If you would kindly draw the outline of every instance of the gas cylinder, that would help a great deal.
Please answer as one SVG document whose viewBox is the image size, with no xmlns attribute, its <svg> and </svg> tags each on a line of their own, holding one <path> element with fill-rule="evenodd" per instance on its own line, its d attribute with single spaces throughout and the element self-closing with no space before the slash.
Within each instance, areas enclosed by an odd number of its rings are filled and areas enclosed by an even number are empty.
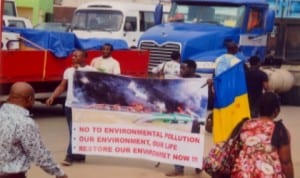
<svg viewBox="0 0 300 178">
<path fill-rule="evenodd" d="M 265 72 L 268 76 L 269 80 L 269 85 L 272 91 L 274 91 L 280 93 L 285 92 L 291 89 L 295 82 L 295 78 L 294 78 L 293 74 L 285 69 L 275 68 L 261 68 L 261 70 Z"/>
</svg>

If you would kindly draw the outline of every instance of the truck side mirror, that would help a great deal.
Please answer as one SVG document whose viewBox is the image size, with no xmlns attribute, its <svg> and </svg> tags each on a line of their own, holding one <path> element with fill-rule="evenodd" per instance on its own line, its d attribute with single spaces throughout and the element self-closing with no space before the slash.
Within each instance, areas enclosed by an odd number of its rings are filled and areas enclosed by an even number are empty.
<svg viewBox="0 0 300 178">
<path fill-rule="evenodd" d="M 163 9 L 163 5 L 159 3 L 160 4 L 157 4 L 155 8 L 154 17 L 155 25 L 158 25 L 162 23 Z"/>
<path fill-rule="evenodd" d="M 270 33 L 274 30 L 273 29 L 275 18 L 275 12 L 276 11 L 272 10 L 269 9 L 266 14 L 265 28 L 266 32 Z"/>
</svg>

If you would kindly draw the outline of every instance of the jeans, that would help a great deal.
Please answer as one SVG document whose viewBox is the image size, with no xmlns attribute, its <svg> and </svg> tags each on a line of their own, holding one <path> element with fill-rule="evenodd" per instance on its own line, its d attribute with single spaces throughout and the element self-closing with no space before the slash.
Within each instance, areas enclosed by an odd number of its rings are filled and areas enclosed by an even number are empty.
<svg viewBox="0 0 300 178">
<path fill-rule="evenodd" d="M 69 142 L 67 150 L 67 158 L 71 159 L 72 160 L 76 160 L 76 159 L 80 160 L 85 159 L 85 155 L 77 154 L 72 154 L 72 109 L 69 107 L 65 107 L 65 114 L 67 121 L 68 128 L 69 134 Z"/>
</svg>

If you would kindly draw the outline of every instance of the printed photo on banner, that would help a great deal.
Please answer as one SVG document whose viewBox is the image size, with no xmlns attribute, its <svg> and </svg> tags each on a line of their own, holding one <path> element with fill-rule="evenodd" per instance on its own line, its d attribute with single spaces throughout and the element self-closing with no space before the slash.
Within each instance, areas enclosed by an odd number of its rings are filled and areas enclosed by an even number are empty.
<svg viewBox="0 0 300 178">
<path fill-rule="evenodd" d="M 207 109 L 208 93 L 206 83 L 206 79 L 199 78 L 179 79 L 148 79 L 114 75 L 95 72 L 76 72 L 74 78 L 74 102 L 72 106 L 73 120 L 73 136 L 75 141 L 73 144 L 73 152 L 96 155 L 106 155 L 137 158 L 142 158 L 169 163 L 180 164 L 193 167 L 201 167 L 204 142 L 203 135 L 196 133 L 191 133 L 192 127 L 199 127 L 199 123 L 205 121 Z"/>
</svg>

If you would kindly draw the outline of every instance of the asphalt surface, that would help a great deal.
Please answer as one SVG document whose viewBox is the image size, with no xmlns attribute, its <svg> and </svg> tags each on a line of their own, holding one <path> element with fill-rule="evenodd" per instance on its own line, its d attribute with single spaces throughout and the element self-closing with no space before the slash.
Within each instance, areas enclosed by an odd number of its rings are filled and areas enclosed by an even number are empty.
<svg viewBox="0 0 300 178">
<path fill-rule="evenodd" d="M 165 178 L 165 173 L 173 169 L 172 165 L 162 163 L 159 167 L 155 167 L 156 162 L 139 159 L 133 159 L 113 157 L 97 156 L 87 156 L 87 159 L 85 163 L 76 163 L 69 167 L 62 167 L 69 177 L 70 178 L 127 178 Z M 42 136 L 47 146 L 51 151 L 55 159 L 59 164 L 64 158 L 68 139 L 66 119 L 64 118 L 62 106 L 48 107 L 38 104 L 33 110 L 35 116 L 35 120 L 38 124 L 40 128 Z M 282 106 L 281 112 L 279 118 L 282 118 L 285 124 L 291 133 L 292 143 L 292 153 L 294 165 L 295 178 L 300 178 L 300 142 L 298 142 L 298 136 L 300 128 L 300 107 L 290 106 Z M 54 177 L 44 172 L 33 164 L 27 175 L 28 178 L 47 178 Z M 185 175 L 179 177 L 186 178 L 207 178 L 209 176 L 203 172 L 200 174 L 196 175 L 193 168 L 185 168 Z M 208 133 L 205 133 L 205 152 L 208 152 L 212 145 L 212 135 Z"/>
</svg>

